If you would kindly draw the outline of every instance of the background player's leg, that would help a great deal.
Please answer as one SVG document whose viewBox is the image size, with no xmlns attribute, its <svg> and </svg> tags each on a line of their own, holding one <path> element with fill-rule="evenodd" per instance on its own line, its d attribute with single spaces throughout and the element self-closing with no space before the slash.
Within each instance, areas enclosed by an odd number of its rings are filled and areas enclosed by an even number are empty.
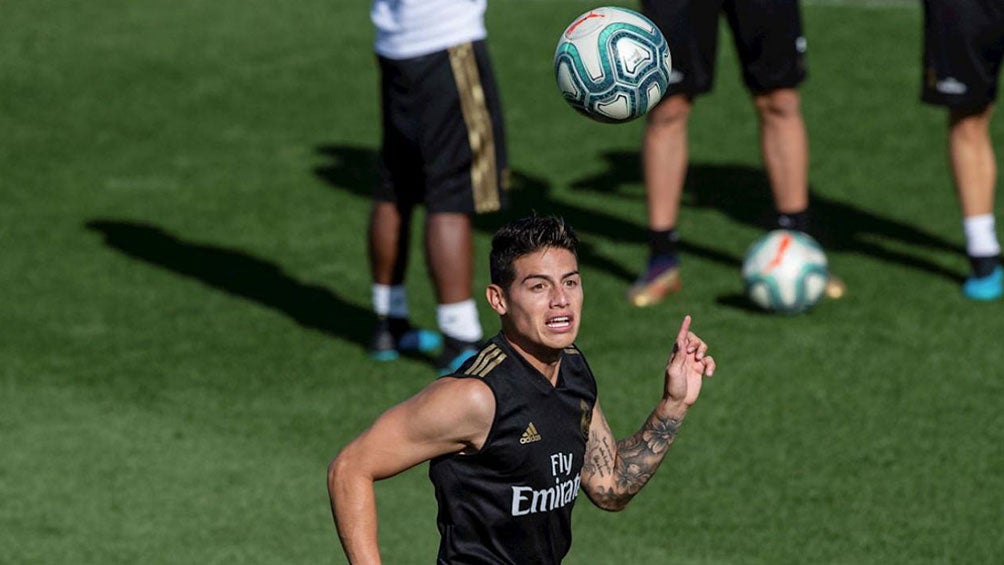
<svg viewBox="0 0 1004 565">
<path fill-rule="evenodd" d="M 472 232 L 470 216 L 462 213 L 431 213 L 427 216 L 426 249 L 430 271 L 438 304 L 448 304 L 464 301 L 472 298 L 473 260 Z"/>
<path fill-rule="evenodd" d="M 974 111 L 952 110 L 949 115 L 948 149 L 950 162 L 962 213 L 967 252 L 973 272 L 962 288 L 968 298 L 980 300 L 992 300 L 1001 297 L 1004 275 L 1000 263 L 1000 246 L 995 229 L 994 202 L 997 171 L 994 151 L 989 132 L 989 125 L 994 106 L 990 105 L 980 110 Z"/>
<path fill-rule="evenodd" d="M 441 370 L 451 371 L 464 359 L 457 359 L 474 352 L 483 337 L 483 333 L 476 304 L 472 297 L 473 273 L 473 247 L 471 218 L 467 213 L 428 213 L 426 231 L 426 247 L 427 261 L 437 300 L 437 319 L 440 330 L 444 337 L 444 346 L 439 365 Z"/>
<path fill-rule="evenodd" d="M 759 117 L 761 152 L 773 195 L 776 210 L 781 214 L 797 214 L 808 209 L 808 142 L 806 130 L 800 107 L 800 99 L 798 91 L 792 88 L 785 88 L 754 96 L 754 103 Z"/>
<path fill-rule="evenodd" d="M 753 98 L 759 121 L 762 160 L 768 177 L 777 214 L 776 223 L 779 228 L 792 229 L 818 236 L 813 228 L 810 214 L 808 182 L 809 144 L 805 123 L 801 109 L 799 92 L 794 88 L 779 88 L 757 95 Z M 826 295 L 831 298 L 841 298 L 846 292 L 846 286 L 841 279 L 831 273 L 826 286 Z"/>
<path fill-rule="evenodd" d="M 994 108 L 989 106 L 979 112 L 952 110 L 949 117 L 949 155 L 963 216 L 967 217 L 994 213 L 994 191 L 996 180 L 996 166 L 995 157 L 989 134 L 989 124 Z"/>
<path fill-rule="evenodd" d="M 687 170 L 688 154 L 687 125 L 692 103 L 686 95 L 676 95 L 668 98 L 649 113 L 643 138 L 643 171 L 646 189 L 648 222 L 649 230 L 664 231 L 675 227 L 678 217 L 680 202 Z"/>
<path fill-rule="evenodd" d="M 375 202 L 371 213 L 369 231 L 369 255 L 372 279 L 375 284 L 394 286 L 403 284 L 408 260 L 408 256 L 411 210 L 407 208 L 403 213 L 396 204 L 391 202 Z"/>
<path fill-rule="evenodd" d="M 396 203 L 377 201 L 373 207 L 370 219 L 369 236 L 369 255 L 372 280 L 372 303 L 377 320 L 370 347 L 371 356 L 378 360 L 395 360 L 401 351 L 430 351 L 439 347 L 440 337 L 433 332 L 415 329 L 410 324 L 404 280 L 408 262 L 412 207 L 399 207 Z"/>
<path fill-rule="evenodd" d="M 656 303 L 668 294 L 680 289 L 679 262 L 677 247 L 678 236 L 675 231 L 688 164 L 688 152 L 687 127 L 692 101 L 687 95 L 673 95 L 664 100 L 651 111 L 647 117 L 642 149 L 643 169 L 646 192 L 650 251 L 646 270 L 628 290 L 628 301 L 637 306 L 646 306 Z"/>
</svg>

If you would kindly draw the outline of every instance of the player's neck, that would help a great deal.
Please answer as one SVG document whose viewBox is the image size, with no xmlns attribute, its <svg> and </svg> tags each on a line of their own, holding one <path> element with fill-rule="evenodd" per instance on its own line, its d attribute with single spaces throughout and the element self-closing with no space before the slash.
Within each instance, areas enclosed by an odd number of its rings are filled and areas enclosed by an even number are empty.
<svg viewBox="0 0 1004 565">
<path fill-rule="evenodd" d="M 550 382 L 552 386 L 556 386 L 559 372 L 562 350 L 549 348 L 533 343 L 525 343 L 521 340 L 512 338 L 508 333 L 503 331 L 503 335 L 511 347 L 519 354 L 546 379 Z"/>
</svg>

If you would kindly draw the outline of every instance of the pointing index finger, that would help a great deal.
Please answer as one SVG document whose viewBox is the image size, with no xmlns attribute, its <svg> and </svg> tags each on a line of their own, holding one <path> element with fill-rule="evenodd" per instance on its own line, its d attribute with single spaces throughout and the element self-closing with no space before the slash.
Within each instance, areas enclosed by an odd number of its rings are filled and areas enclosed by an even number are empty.
<svg viewBox="0 0 1004 565">
<path fill-rule="evenodd" d="M 686 315 L 681 325 L 676 341 L 680 345 L 681 349 L 686 342 L 691 322 L 691 315 Z"/>
</svg>

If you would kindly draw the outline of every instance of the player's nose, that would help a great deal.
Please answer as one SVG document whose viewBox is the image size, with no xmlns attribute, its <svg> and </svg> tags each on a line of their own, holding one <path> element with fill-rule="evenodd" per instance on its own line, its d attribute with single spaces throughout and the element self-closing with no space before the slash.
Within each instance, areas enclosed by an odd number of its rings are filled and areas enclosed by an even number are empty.
<svg viewBox="0 0 1004 565">
<path fill-rule="evenodd" d="M 552 307 L 563 307 L 569 305 L 569 295 L 567 289 L 562 285 L 556 285 L 551 293 L 550 302 Z"/>
</svg>

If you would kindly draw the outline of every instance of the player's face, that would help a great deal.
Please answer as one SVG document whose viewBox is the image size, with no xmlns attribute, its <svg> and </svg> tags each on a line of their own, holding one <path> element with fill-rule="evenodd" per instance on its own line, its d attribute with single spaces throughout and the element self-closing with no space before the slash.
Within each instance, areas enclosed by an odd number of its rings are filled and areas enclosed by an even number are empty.
<svg viewBox="0 0 1004 565">
<path fill-rule="evenodd" d="M 498 296 L 502 310 L 493 305 L 498 313 L 502 315 L 507 336 L 512 340 L 517 340 L 524 349 L 538 349 L 558 351 L 572 344 L 576 338 L 579 327 L 583 298 L 581 280 L 575 255 L 566 249 L 558 248 L 547 248 L 521 257 L 514 262 L 516 277 L 507 290 Z"/>
</svg>

